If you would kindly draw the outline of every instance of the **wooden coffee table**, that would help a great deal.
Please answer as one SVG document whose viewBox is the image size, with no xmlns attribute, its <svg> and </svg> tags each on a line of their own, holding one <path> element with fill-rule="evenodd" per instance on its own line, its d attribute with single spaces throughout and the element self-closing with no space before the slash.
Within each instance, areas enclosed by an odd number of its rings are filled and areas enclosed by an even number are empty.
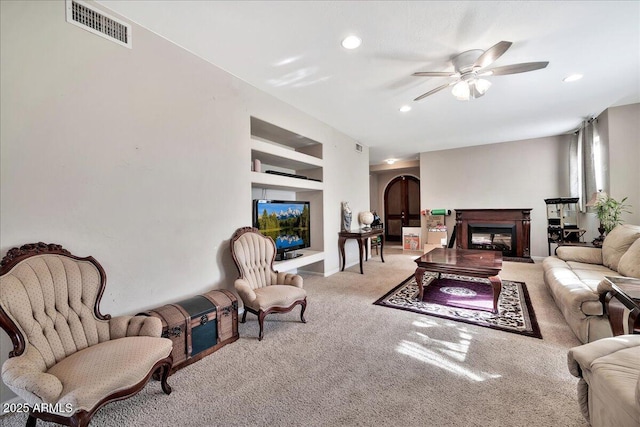
<svg viewBox="0 0 640 427">
<path fill-rule="evenodd" d="M 425 271 L 437 272 L 439 277 L 444 273 L 475 277 L 486 278 L 490 281 L 493 292 L 493 312 L 498 314 L 498 301 L 502 287 L 501 279 L 498 275 L 502 267 L 502 253 L 498 251 L 459 249 L 436 248 L 420 257 L 415 260 L 418 266 L 415 272 L 415 278 L 419 289 L 418 300 L 422 301 L 424 290 L 422 282 Z"/>
</svg>

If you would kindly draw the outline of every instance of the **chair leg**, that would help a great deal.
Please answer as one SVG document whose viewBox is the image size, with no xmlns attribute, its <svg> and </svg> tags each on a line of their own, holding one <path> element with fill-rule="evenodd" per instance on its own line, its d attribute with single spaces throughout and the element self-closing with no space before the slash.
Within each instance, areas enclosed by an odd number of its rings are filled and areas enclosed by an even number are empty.
<svg viewBox="0 0 640 427">
<path fill-rule="evenodd" d="M 31 414 L 30 413 L 26 423 L 26 427 L 34 427 L 36 426 L 37 418 L 35 417 Z"/>
<path fill-rule="evenodd" d="M 260 342 L 263 338 L 264 334 L 264 319 L 266 316 L 268 314 L 263 311 L 261 309 L 258 314 L 259 328 L 259 340 Z"/>
<path fill-rule="evenodd" d="M 305 298 L 301 303 L 301 309 L 300 318 L 302 323 L 306 323 L 306 321 L 304 317 L 304 313 L 306 309 L 307 302 Z"/>
<path fill-rule="evenodd" d="M 245 323 L 246 321 L 247 310 L 248 309 L 244 308 L 242 317 L 241 322 L 241 323 Z"/>
<path fill-rule="evenodd" d="M 162 367 L 161 386 L 164 393 L 168 395 L 171 394 L 172 390 L 171 386 L 169 385 L 167 381 L 169 376 L 171 372 L 171 363 L 167 363 Z"/>
</svg>

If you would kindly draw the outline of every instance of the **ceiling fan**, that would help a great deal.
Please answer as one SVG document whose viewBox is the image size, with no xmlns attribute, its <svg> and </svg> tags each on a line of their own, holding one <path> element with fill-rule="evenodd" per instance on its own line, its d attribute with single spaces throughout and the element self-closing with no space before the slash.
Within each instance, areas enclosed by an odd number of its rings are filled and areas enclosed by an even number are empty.
<svg viewBox="0 0 640 427">
<path fill-rule="evenodd" d="M 491 85 L 490 81 L 480 78 L 487 76 L 496 76 L 514 74 L 532 71 L 545 68 L 549 62 L 533 62 L 508 65 L 485 69 L 509 49 L 513 42 L 501 41 L 485 51 L 478 49 L 464 51 L 451 59 L 455 72 L 415 72 L 412 76 L 437 77 L 453 77 L 453 81 L 438 87 L 415 98 L 414 101 L 419 101 L 444 89 L 453 86 L 452 93 L 458 100 L 468 100 L 472 98 L 478 98 L 484 95 Z"/>
</svg>

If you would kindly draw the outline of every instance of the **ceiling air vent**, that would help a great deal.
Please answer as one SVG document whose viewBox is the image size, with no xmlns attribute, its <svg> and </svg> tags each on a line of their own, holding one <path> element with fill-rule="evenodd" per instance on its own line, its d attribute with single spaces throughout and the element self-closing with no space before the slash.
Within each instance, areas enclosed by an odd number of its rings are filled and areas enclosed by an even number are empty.
<svg viewBox="0 0 640 427">
<path fill-rule="evenodd" d="M 66 0 L 66 21 L 102 37 L 129 48 L 132 48 L 132 42 L 131 25 L 112 17 L 88 4 L 78 0 Z"/>
<path fill-rule="evenodd" d="M 363 146 L 361 144 L 357 143 L 355 143 L 355 148 L 356 152 L 361 153 L 362 153 L 363 149 Z"/>
</svg>

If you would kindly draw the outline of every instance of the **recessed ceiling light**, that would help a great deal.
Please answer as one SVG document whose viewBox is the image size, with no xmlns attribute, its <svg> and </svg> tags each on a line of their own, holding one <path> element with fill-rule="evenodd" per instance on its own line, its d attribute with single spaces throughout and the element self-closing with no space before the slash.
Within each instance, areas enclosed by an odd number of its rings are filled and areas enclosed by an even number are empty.
<svg viewBox="0 0 640 427">
<path fill-rule="evenodd" d="M 404 113 L 410 111 L 412 108 L 411 107 L 407 105 L 402 105 L 404 106 L 400 107 L 399 111 Z"/>
<path fill-rule="evenodd" d="M 389 159 L 385 160 L 387 164 L 391 164 L 390 165 L 395 163 L 396 161 L 396 159 Z"/>
<path fill-rule="evenodd" d="M 349 49 L 355 49 L 359 47 L 361 45 L 362 41 L 359 37 L 355 36 L 352 35 L 345 38 L 341 43 L 344 48 Z"/>
<path fill-rule="evenodd" d="M 564 82 L 573 82 L 581 79 L 584 76 L 581 74 L 573 74 L 568 76 L 563 79 Z"/>
</svg>

